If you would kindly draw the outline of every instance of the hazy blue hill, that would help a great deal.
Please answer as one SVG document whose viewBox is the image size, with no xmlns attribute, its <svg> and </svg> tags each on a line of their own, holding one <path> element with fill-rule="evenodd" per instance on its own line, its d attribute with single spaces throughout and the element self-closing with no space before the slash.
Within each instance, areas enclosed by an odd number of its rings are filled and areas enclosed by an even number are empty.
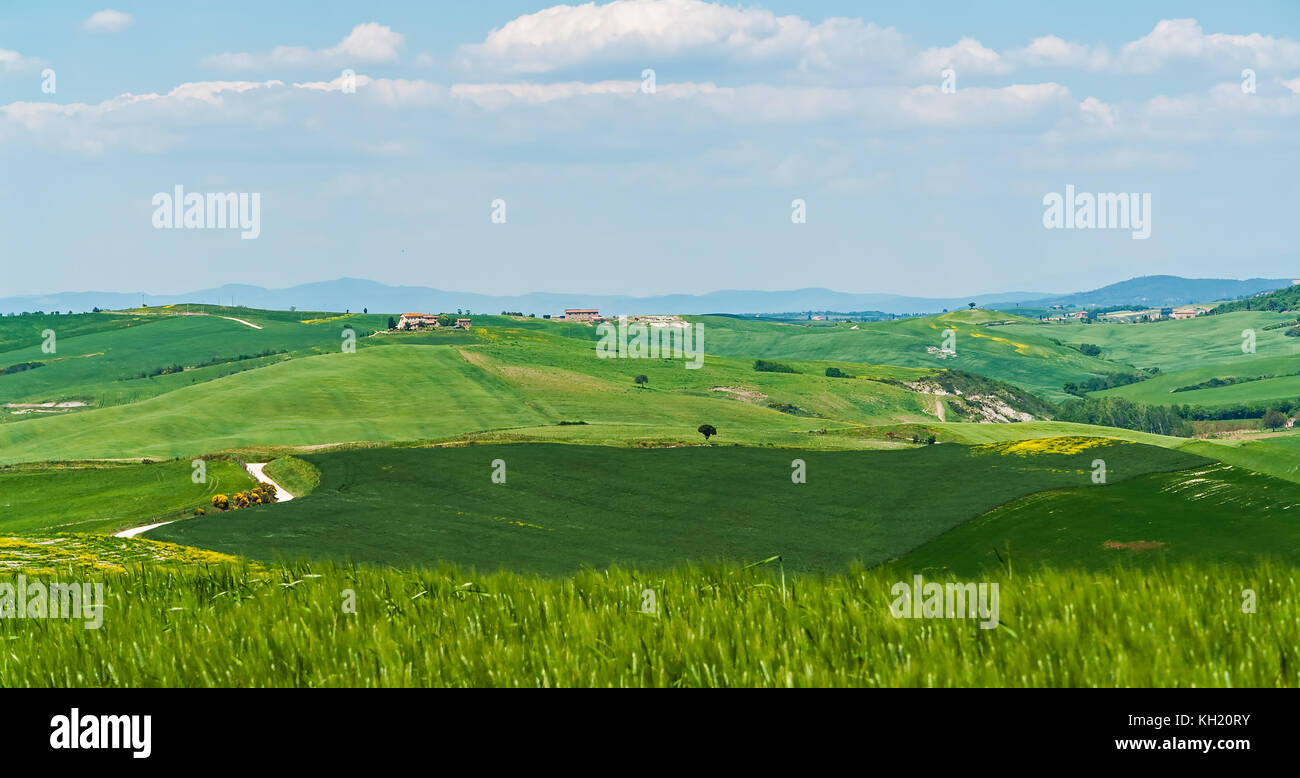
<svg viewBox="0 0 1300 778">
<path fill-rule="evenodd" d="M 1292 279 L 1192 279 L 1166 275 L 1153 275 L 1134 278 L 1097 289 L 1032 302 L 1043 305 L 1056 304 L 1081 306 L 1094 305 L 1098 306 L 1129 305 L 1148 307 L 1159 307 L 1235 299 L 1283 288 L 1292 285 Z"/>
<path fill-rule="evenodd" d="M 1089 291 L 1057 296 L 1038 292 L 1002 292 L 950 298 L 916 297 L 882 293 L 847 293 L 821 288 L 778 291 L 722 290 L 699 295 L 675 294 L 643 297 L 542 292 L 511 296 L 500 296 L 442 290 L 418 286 L 391 286 L 365 279 L 345 278 L 272 290 L 240 283 L 174 294 L 152 294 L 109 292 L 75 292 L 0 298 L 0 314 L 33 311 L 88 311 L 95 307 L 108 309 L 188 303 L 236 305 L 269 310 L 370 311 L 388 313 L 411 311 L 434 312 L 465 310 L 486 315 L 503 311 L 559 315 L 565 308 L 594 307 L 607 314 L 748 314 L 805 311 L 877 311 L 893 314 L 924 314 L 959 309 L 972 302 L 986 308 L 1037 307 L 1051 304 L 1094 305 L 1173 305 L 1235 298 L 1290 286 L 1291 279 L 1189 279 L 1173 276 L 1146 276 Z"/>
</svg>

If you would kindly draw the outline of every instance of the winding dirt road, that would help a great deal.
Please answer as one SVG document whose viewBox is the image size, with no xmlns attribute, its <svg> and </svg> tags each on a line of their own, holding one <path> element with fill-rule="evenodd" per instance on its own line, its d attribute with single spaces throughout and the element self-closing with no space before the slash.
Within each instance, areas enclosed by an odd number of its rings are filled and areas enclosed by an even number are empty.
<svg viewBox="0 0 1300 778">
<path fill-rule="evenodd" d="M 286 502 L 293 499 L 293 495 L 264 473 L 264 469 L 268 463 L 245 463 L 244 468 L 256 481 L 272 484 L 276 489 L 276 502 Z M 113 537 L 124 538 L 131 538 L 165 525 L 173 523 L 171 520 L 132 528 L 116 533 Z"/>
<path fill-rule="evenodd" d="M 266 482 L 276 487 L 276 502 L 285 502 L 294 499 L 293 495 L 286 490 L 279 484 L 269 477 L 265 475 L 264 469 L 268 463 L 246 463 L 244 467 L 254 479 L 260 482 Z"/>
</svg>

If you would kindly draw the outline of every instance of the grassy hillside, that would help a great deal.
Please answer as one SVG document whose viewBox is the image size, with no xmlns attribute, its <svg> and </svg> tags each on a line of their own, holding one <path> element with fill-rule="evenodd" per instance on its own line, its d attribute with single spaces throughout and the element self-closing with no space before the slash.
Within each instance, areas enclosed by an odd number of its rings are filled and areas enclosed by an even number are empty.
<svg viewBox="0 0 1300 778">
<path fill-rule="evenodd" d="M 107 598 L 103 627 L 91 634 L 79 622 L 0 619 L 0 687 L 345 687 L 450 686 L 463 687 L 821 687 L 1044 687 L 1292 687 L 1300 685 L 1300 577 L 1292 566 L 1262 564 L 1248 569 L 1202 566 L 1093 574 L 1077 571 L 1001 572 L 987 579 L 999 584 L 999 628 L 981 631 L 970 619 L 897 619 L 890 614 L 891 586 L 901 578 L 887 570 L 819 577 L 726 567 L 586 571 L 562 580 L 503 573 L 485 576 L 454 569 L 387 571 L 324 565 L 265 570 L 224 566 L 132 569 L 128 574 L 94 573 Z M 1258 613 L 1242 614 L 1240 591 L 1249 586 L 1258 592 Z M 654 613 L 641 612 L 647 589 L 655 594 Z M 354 595 L 352 613 L 340 607 Z"/>
<path fill-rule="evenodd" d="M 256 485 L 240 465 L 217 459 L 206 463 L 206 483 L 193 483 L 191 462 L 187 460 L 149 464 L 98 462 L 76 462 L 44 467 L 21 466 L 0 468 L 0 533 L 49 532 L 111 532 L 129 527 L 192 515 L 195 507 L 205 504 L 213 493 L 239 491 Z"/>
<path fill-rule="evenodd" d="M 558 574 L 613 564 L 666 565 L 686 559 L 746 561 L 780 553 L 791 570 L 842 570 L 855 561 L 870 565 L 901 554 L 964 521 L 1012 499 L 1036 491 L 1089 482 L 1093 460 L 1105 458 L 1112 482 L 1152 471 L 1182 469 L 1205 460 L 1160 448 L 1100 439 L 1066 438 L 977 448 L 943 445 L 891 452 L 833 452 L 714 447 L 639 450 L 557 445 L 478 446 L 431 449 L 371 449 L 301 456 L 321 471 L 320 485 L 306 499 L 178 522 L 150 532 L 147 537 L 259 559 L 332 559 L 398 565 L 450 562 L 483 570 L 503 568 Z M 792 482 L 792 460 L 806 463 L 806 484 Z M 495 460 L 504 461 L 507 483 L 492 482 Z"/>
<path fill-rule="evenodd" d="M 1034 494 L 995 509 L 925 544 L 896 563 L 895 569 L 971 576 L 1005 563 L 1022 570 L 1047 565 L 1058 568 L 1077 566 L 1093 569 L 1154 566 L 1177 562 L 1252 564 L 1267 556 L 1293 566 L 1300 565 L 1300 485 L 1229 465 L 1217 464 L 1192 470 L 1139 476 L 1123 483 L 1071 488 Z"/>
<path fill-rule="evenodd" d="M 706 421 L 727 432 L 729 440 L 761 440 L 762 432 L 793 432 L 848 424 L 781 413 L 762 404 L 730 400 L 721 392 L 678 393 L 637 389 L 628 375 L 624 384 L 546 366 L 514 367 L 486 356 L 452 348 L 402 345 L 298 359 L 188 387 L 137 403 L 29 422 L 0 425 L 0 461 L 140 456 L 165 457 L 193 455 L 235 447 L 257 445 L 315 445 L 341 442 L 438 439 L 475 431 L 556 425 L 559 421 L 583 421 L 634 428 L 652 437 L 673 429 L 682 437 L 697 438 L 696 428 Z M 858 408 L 878 397 L 911 398 L 910 393 L 863 380 Z M 777 389 L 790 385 L 786 398 L 802 401 L 801 383 L 777 379 Z M 826 396 L 840 399 L 848 381 L 830 387 Z M 609 367 L 620 372 L 655 371 L 647 364 L 631 369 Z M 909 417 L 926 418 L 918 401 Z M 607 364 L 592 358 L 593 369 Z M 842 402 L 855 405 L 851 395 Z"/>
<path fill-rule="evenodd" d="M 1157 367 L 1166 373 L 1219 365 L 1246 365 L 1257 359 L 1300 356 L 1300 346 L 1295 338 L 1282 336 L 1283 329 L 1266 330 L 1267 326 L 1286 321 L 1295 317 L 1271 312 L 1241 312 L 1231 314 L 1137 324 L 1107 323 L 1085 324 L 1012 324 L 1005 329 L 1017 336 L 1053 338 L 1072 346 L 1086 343 L 1100 346 L 1104 359 L 1141 368 Z M 1242 350 L 1242 330 L 1253 329 L 1256 335 L 1256 354 L 1245 354 Z"/>
<path fill-rule="evenodd" d="M 30 336 L 22 347 L 0 352 L 0 368 L 23 363 L 39 363 L 41 367 L 0 376 L 0 403 L 28 403 L 82 401 L 93 407 L 125 404 L 238 372 L 266 366 L 297 356 L 340 352 L 343 326 L 352 326 L 359 336 L 368 335 L 383 317 L 347 316 L 288 321 L 267 314 L 281 313 L 237 310 L 240 318 L 256 327 L 217 315 L 170 315 L 163 313 L 97 314 L 106 326 L 67 326 L 57 320 L 48 324 L 55 333 L 56 354 L 44 353 L 40 336 Z M 358 348 L 368 345 L 366 338 L 358 338 Z M 292 314 L 308 318 L 315 314 Z"/>
<path fill-rule="evenodd" d="M 719 317 L 689 317 L 707 324 L 707 349 L 718 354 L 771 359 L 841 360 L 925 368 L 953 368 L 1006 381 L 1053 400 L 1066 399 L 1061 387 L 1067 382 L 1116 371 L 1117 367 L 1103 360 L 1085 356 L 1076 349 L 1053 342 L 1033 326 L 988 326 L 992 323 L 1017 319 L 1006 314 L 978 309 L 925 317 L 858 324 L 856 331 L 849 326 L 813 327 L 791 324 L 778 324 Z M 945 329 L 955 330 L 956 356 L 946 356 L 940 353 Z"/>
<path fill-rule="evenodd" d="M 1239 311 L 1256 311 L 1260 310 L 1277 311 L 1300 311 L 1300 285 L 1294 285 L 1277 290 L 1266 295 L 1223 303 L 1215 309 L 1216 313 L 1229 313 Z"/>
<path fill-rule="evenodd" d="M 698 425 L 709 422 L 724 432 L 728 443 L 820 446 L 808 435 L 860 427 L 961 419 L 965 403 L 915 391 L 912 385 L 935 370 L 840 361 L 790 360 L 796 373 L 757 372 L 752 358 L 708 356 L 701 370 L 686 370 L 681 359 L 597 359 L 594 328 L 505 317 L 477 317 L 474 331 L 367 335 L 360 321 L 355 355 L 338 351 L 339 321 L 358 318 L 295 313 L 300 320 L 235 310 L 261 330 L 217 316 L 142 316 L 135 327 L 62 340 L 58 357 L 41 368 L 0 376 L 0 398 L 26 403 L 83 399 L 96 407 L 83 409 L 13 408 L 0 428 L 0 462 L 143 456 L 188 456 L 251 446 L 314 446 L 356 441 L 418 441 L 484 434 L 622 444 L 694 442 Z M 1051 409 L 1009 388 L 974 378 L 1001 401 L 1041 415 Z M 173 362 L 190 368 L 174 373 L 139 379 L 140 367 Z M 877 446 L 864 440 L 838 439 L 828 445 Z M 28 349 L 9 353 L 17 361 L 35 357 Z M 827 378 L 828 366 L 848 377 Z"/>
<path fill-rule="evenodd" d="M 1300 343 L 1296 343 L 1297 353 L 1279 356 L 1243 355 L 1241 359 L 1169 373 L 1162 373 L 1151 379 L 1096 393 L 1123 397 L 1141 403 L 1155 405 L 1185 404 L 1208 407 L 1242 404 L 1253 404 L 1300 397 Z M 1188 389 L 1216 380 L 1235 382 L 1228 385 L 1208 388 Z"/>
<path fill-rule="evenodd" d="M 1262 437 L 1248 440 L 1236 439 L 1201 440 L 1188 442 L 1181 447 L 1184 451 L 1283 479 L 1300 483 L 1300 431 L 1287 434 Z"/>
<path fill-rule="evenodd" d="M 20 316 L 0 316 L 0 354 L 39 345 L 44 342 L 46 330 L 55 330 L 56 338 L 70 338 L 135 326 L 153 320 L 140 316 L 100 314 L 63 314 L 53 313 L 37 314 L 33 313 Z M 7 366 L 11 362 L 5 362 L 0 367 Z"/>
<path fill-rule="evenodd" d="M 319 483 L 320 474 L 316 467 L 294 456 L 286 456 L 278 458 L 267 464 L 263 471 L 267 477 L 271 479 L 291 495 L 295 497 L 302 497 L 314 490 Z"/>
</svg>

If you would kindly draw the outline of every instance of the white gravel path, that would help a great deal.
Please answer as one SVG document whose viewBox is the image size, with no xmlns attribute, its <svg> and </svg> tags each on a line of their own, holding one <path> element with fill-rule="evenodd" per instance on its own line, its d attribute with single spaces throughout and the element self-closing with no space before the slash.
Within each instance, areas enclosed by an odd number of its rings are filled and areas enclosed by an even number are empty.
<svg viewBox="0 0 1300 778">
<path fill-rule="evenodd" d="M 293 495 L 264 473 L 264 469 L 268 463 L 247 463 L 244 467 L 249 474 L 257 481 L 272 484 L 276 489 L 277 502 L 286 502 L 293 499 Z M 132 528 L 116 533 L 113 537 L 126 538 L 131 538 L 162 526 L 173 523 L 171 520 Z"/>
</svg>

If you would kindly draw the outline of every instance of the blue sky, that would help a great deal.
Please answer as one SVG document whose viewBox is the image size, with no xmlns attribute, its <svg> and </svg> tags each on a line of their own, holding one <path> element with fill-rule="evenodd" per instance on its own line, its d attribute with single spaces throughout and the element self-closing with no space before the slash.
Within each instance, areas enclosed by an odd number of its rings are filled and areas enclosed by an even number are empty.
<svg viewBox="0 0 1300 778">
<path fill-rule="evenodd" d="M 1042 4 L 783 2 L 739 5 L 688 0 L 635 0 L 575 6 L 517 2 L 439 4 L 378 1 L 364 4 L 290 2 L 5 4 L 0 11 L 0 296 L 74 290 L 173 292 L 235 282 L 277 287 L 344 276 L 496 294 L 550 291 L 633 294 L 811 287 L 943 297 L 1009 290 L 1072 291 L 1150 273 L 1224 277 L 1291 277 L 1300 271 L 1294 235 L 1300 108 L 1300 7 L 1293 2 Z M 189 192 L 259 193 L 261 233 L 254 241 L 227 230 L 155 230 L 153 196 L 179 185 Z M 1046 230 L 1043 198 L 1068 186 L 1087 193 L 1150 193 L 1151 237 L 1135 241 L 1128 230 Z M 790 220 L 795 198 L 806 202 L 806 224 Z M 490 219 L 497 198 L 507 205 L 504 225 Z M 1254 71 L 1254 91 L 1243 90 L 1244 69 Z M 654 70 L 653 93 L 641 75 Z"/>
</svg>

